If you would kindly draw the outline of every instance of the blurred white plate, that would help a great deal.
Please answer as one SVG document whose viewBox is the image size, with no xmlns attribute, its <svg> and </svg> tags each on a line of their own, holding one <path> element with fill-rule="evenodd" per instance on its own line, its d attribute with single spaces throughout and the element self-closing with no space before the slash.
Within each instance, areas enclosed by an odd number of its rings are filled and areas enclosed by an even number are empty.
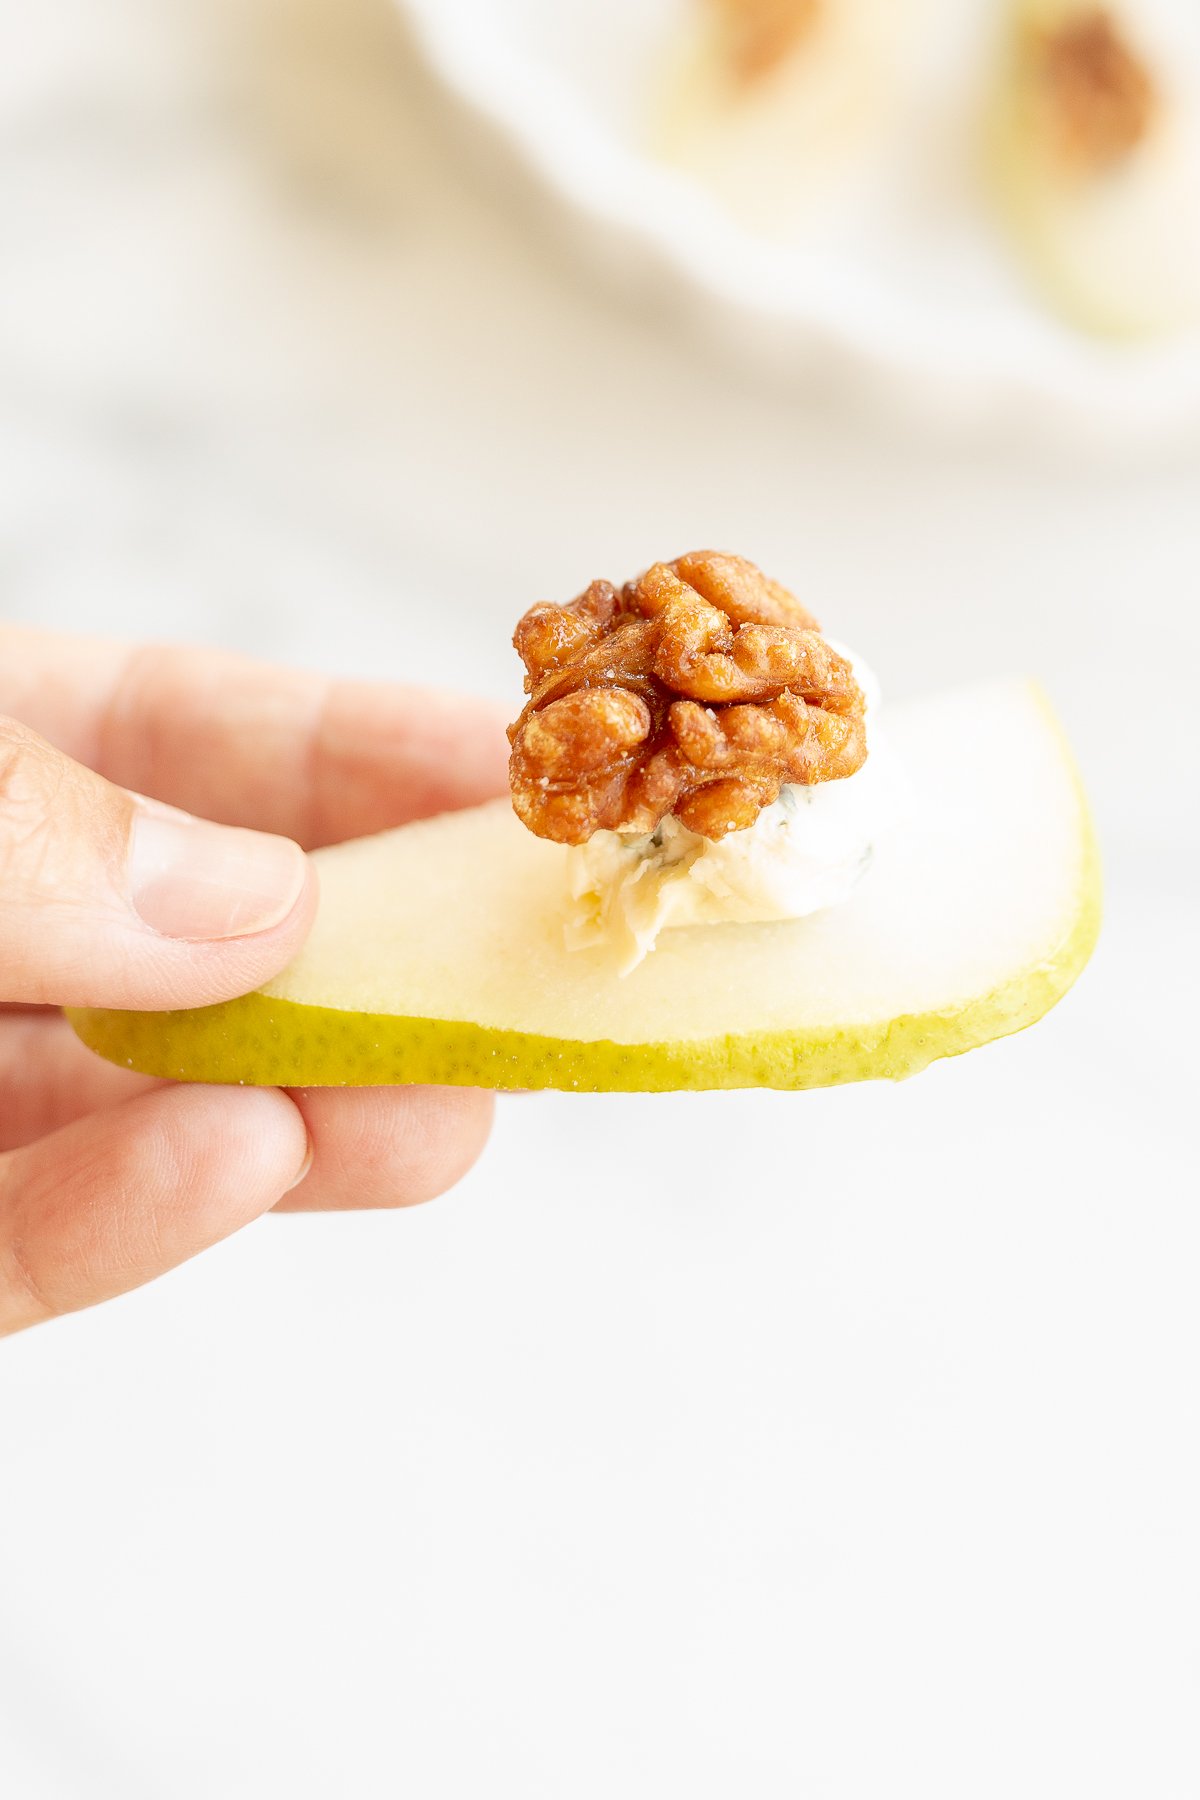
<svg viewBox="0 0 1200 1800">
<path fill-rule="evenodd" d="M 490 135 L 557 202 L 559 226 L 574 221 L 581 245 L 626 282 L 648 289 L 668 287 L 674 300 L 780 377 L 820 375 L 876 391 L 883 388 L 928 414 L 1007 420 L 1062 435 L 1127 440 L 1177 434 L 1200 421 L 1200 336 L 1131 346 L 1094 340 L 1058 322 L 1028 290 L 984 208 L 948 232 L 915 209 L 883 232 L 816 236 L 804 245 L 770 240 L 741 225 L 688 176 L 652 158 L 646 146 L 668 45 L 688 14 L 685 0 L 396 0 L 429 67 Z"/>
</svg>

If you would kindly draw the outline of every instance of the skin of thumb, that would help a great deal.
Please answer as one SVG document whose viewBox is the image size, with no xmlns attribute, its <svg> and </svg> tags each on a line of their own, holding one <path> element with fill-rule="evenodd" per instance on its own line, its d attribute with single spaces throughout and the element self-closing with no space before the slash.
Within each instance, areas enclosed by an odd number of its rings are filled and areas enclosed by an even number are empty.
<svg viewBox="0 0 1200 1800">
<path fill-rule="evenodd" d="M 0 720 L 0 1001 L 142 1009 L 176 1008 L 216 1003 L 259 986 L 294 956 L 311 923 L 316 899 L 315 875 L 299 847 L 287 839 L 211 823 L 116 788 L 13 721 Z"/>
</svg>

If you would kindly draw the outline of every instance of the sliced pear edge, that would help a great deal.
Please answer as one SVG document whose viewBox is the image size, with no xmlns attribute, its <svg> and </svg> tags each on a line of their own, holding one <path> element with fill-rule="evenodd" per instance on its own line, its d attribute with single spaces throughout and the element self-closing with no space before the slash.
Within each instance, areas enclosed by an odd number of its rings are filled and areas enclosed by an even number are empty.
<svg viewBox="0 0 1200 1800">
<path fill-rule="evenodd" d="M 669 1091 L 757 1087 L 797 1090 L 875 1079 L 902 1080 L 942 1058 L 955 1056 L 1035 1024 L 1064 996 L 1086 964 L 1098 938 L 1101 916 L 1100 855 L 1082 787 L 1057 719 L 1039 691 L 1034 689 L 1073 773 L 1081 837 L 1079 903 L 1067 932 L 1052 953 L 989 992 L 943 1008 L 820 1031 L 787 1031 L 627 1044 L 607 1040 L 577 1041 L 453 1020 L 355 1012 L 285 1001 L 258 992 L 214 1007 L 169 1012 L 68 1009 L 67 1015 L 83 1043 L 107 1060 L 159 1078 L 202 1083 L 293 1087 L 434 1084 L 587 1091 Z"/>
</svg>

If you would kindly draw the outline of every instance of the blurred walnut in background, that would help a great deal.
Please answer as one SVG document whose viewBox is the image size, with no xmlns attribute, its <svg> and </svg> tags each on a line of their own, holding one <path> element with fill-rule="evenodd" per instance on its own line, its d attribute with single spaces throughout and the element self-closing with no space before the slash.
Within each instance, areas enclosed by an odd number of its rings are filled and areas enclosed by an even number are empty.
<svg viewBox="0 0 1200 1800">
<path fill-rule="evenodd" d="M 804 38 L 816 19 L 820 0 L 714 0 L 718 26 L 729 63 L 739 80 L 750 83 L 768 74 L 780 64 Z"/>
</svg>

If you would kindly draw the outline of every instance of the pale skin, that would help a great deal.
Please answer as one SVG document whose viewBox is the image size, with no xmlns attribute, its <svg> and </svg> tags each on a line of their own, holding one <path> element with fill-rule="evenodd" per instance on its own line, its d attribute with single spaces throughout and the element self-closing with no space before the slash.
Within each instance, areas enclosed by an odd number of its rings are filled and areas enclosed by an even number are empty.
<svg viewBox="0 0 1200 1800">
<path fill-rule="evenodd" d="M 69 1005 L 170 1009 L 211 1004 L 257 987 L 286 965 L 304 939 L 316 905 L 316 879 L 303 850 L 484 799 L 503 789 L 507 749 L 501 717 L 485 704 L 418 689 L 327 680 L 210 651 L 131 647 L 0 626 L 0 1335 L 103 1301 L 151 1280 L 268 1212 L 406 1206 L 451 1187 L 479 1155 L 491 1123 L 492 1097 L 472 1089 L 296 1090 L 188 1087 L 159 1083 L 98 1061 L 80 1045 L 57 1009 Z"/>
</svg>

